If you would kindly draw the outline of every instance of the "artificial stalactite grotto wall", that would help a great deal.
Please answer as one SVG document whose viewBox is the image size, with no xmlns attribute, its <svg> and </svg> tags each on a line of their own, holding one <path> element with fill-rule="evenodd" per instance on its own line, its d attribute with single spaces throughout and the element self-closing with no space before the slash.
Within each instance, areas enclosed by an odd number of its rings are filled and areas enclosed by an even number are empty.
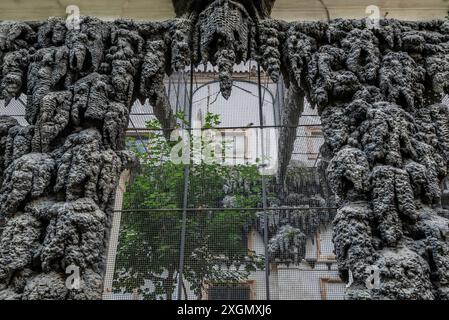
<svg viewBox="0 0 449 320">
<path fill-rule="evenodd" d="M 321 113 L 326 143 L 323 147 L 327 168 L 324 174 L 338 201 L 339 208 L 334 221 L 334 243 L 341 276 L 346 281 L 351 270 L 355 283 L 346 291 L 349 299 L 449 299 L 449 213 L 440 206 L 440 183 L 447 175 L 449 156 L 449 109 L 440 104 L 443 94 L 449 92 L 449 21 L 408 22 L 381 20 L 378 28 L 372 28 L 363 20 L 337 20 L 329 22 L 289 23 L 269 19 L 269 13 L 274 1 L 217 0 L 213 1 L 174 1 L 178 19 L 158 23 L 138 23 L 127 21 L 104 22 L 94 18 L 82 17 L 79 30 L 68 27 L 64 20 L 55 18 L 35 23 L 5 23 L 0 25 L 1 98 L 7 102 L 23 93 L 27 94 L 26 118 L 30 125 L 21 127 L 13 118 L 0 117 L 0 217 L 4 225 L 0 245 L 0 299 L 95 299 L 101 297 L 108 234 L 111 222 L 113 195 L 121 171 L 136 161 L 124 149 L 124 136 L 130 107 L 136 99 L 149 99 L 159 120 L 168 128 L 175 123 L 162 81 L 166 74 L 208 61 L 219 67 L 222 95 L 229 98 L 232 87 L 232 65 L 250 59 L 256 59 L 276 82 L 282 74 L 291 93 L 284 109 L 283 124 L 296 124 L 304 95 Z M 292 130 L 282 130 L 280 176 L 284 175 L 292 143 Z M 81 267 L 81 289 L 67 290 L 65 268 L 72 264 Z M 367 266 L 377 265 L 381 271 L 381 288 L 366 290 Z"/>
</svg>

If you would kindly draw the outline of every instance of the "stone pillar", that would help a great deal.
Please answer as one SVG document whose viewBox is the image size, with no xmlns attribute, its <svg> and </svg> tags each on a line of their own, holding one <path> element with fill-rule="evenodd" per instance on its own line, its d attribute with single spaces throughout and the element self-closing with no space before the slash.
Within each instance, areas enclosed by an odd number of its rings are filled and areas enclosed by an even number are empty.
<svg viewBox="0 0 449 320">
<path fill-rule="evenodd" d="M 108 250 L 105 275 L 104 279 L 103 300 L 113 300 L 112 292 L 115 269 L 117 249 L 118 247 L 120 229 L 124 195 L 126 191 L 126 184 L 129 180 L 130 176 L 129 170 L 125 170 L 121 175 L 115 196 L 114 211 L 111 230 L 110 235 L 108 246 Z"/>
<path fill-rule="evenodd" d="M 448 22 L 402 23 L 395 21 L 382 21 L 379 29 L 368 29 L 364 21 L 335 21 L 328 25 L 320 23 L 292 25 L 288 31 L 289 71 L 303 88 L 307 88 L 309 100 L 318 107 L 321 114 L 329 163 L 326 175 L 339 203 L 339 209 L 334 221 L 334 246 L 342 279 L 348 280 L 350 271 L 355 281 L 347 292 L 349 299 L 449 299 L 449 223 L 447 211 L 442 210 L 440 200 L 441 194 L 440 183 L 447 175 L 449 160 L 449 108 L 439 103 L 448 89 L 449 51 Z M 374 268 L 380 271 L 379 284 L 373 278 Z"/>
<path fill-rule="evenodd" d="M 120 173 L 133 162 L 133 155 L 123 150 L 124 134 L 127 127 L 129 109 L 134 98 L 134 81 L 140 64 L 144 41 L 133 24 L 124 22 L 112 24 L 84 17 L 79 29 L 68 29 L 64 20 L 52 19 L 45 23 L 36 25 L 21 23 L 2 26 L 6 35 L 2 40 L 2 63 L 1 94 L 7 101 L 25 91 L 27 95 L 26 118 L 30 125 L 22 127 L 3 117 L 0 122 L 2 173 L 0 192 L 0 215 L 5 225 L 0 241 L 0 299 L 101 299 L 105 266 L 105 256 L 112 216 L 112 205 Z"/>
</svg>

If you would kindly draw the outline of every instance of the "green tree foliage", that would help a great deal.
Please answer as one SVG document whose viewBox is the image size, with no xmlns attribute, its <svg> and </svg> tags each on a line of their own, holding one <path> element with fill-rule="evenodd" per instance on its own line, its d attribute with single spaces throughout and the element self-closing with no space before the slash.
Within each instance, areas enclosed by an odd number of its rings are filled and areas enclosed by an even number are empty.
<svg viewBox="0 0 449 320">
<path fill-rule="evenodd" d="M 177 285 L 180 251 L 183 195 L 185 164 L 176 164 L 169 160 L 170 151 L 176 142 L 167 141 L 163 136 L 160 125 L 157 121 L 151 121 L 146 125 L 151 130 L 144 149 L 139 139 L 129 139 L 128 146 L 134 150 L 138 156 L 141 164 L 139 173 L 127 187 L 124 202 L 114 284 L 114 292 L 131 292 L 137 288 L 142 296 L 147 299 L 172 299 Z M 184 294 L 189 287 L 200 299 L 208 283 L 234 283 L 248 277 L 249 273 L 263 266 L 263 257 L 248 250 L 245 242 L 246 234 L 255 218 L 255 212 L 250 210 L 224 208 L 218 211 L 212 211 L 207 209 L 221 206 L 223 200 L 230 190 L 233 198 L 233 208 L 253 208 L 261 205 L 261 178 L 255 165 L 226 166 L 219 163 L 209 164 L 202 162 L 191 164 L 190 168 L 188 192 L 188 207 L 192 209 L 187 212 L 187 226 L 184 271 L 185 282 L 183 286 Z M 204 128 L 216 127 L 219 123 L 218 115 L 207 114 Z"/>
</svg>

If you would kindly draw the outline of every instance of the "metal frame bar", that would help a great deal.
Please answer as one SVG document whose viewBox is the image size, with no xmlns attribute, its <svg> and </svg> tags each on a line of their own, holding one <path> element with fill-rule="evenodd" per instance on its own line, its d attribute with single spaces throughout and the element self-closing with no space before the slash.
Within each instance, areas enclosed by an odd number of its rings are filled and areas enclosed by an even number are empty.
<svg viewBox="0 0 449 320">
<path fill-rule="evenodd" d="M 178 275 L 178 293 L 177 300 L 182 300 L 183 279 L 185 247 L 187 222 L 188 191 L 189 186 L 190 164 L 190 157 L 189 159 L 189 163 L 185 164 L 184 171 L 184 183 L 183 200 L 182 223 L 181 235 L 180 252 L 180 257 Z M 190 72 L 190 85 L 189 108 L 188 119 L 189 135 L 190 137 L 190 130 L 192 118 L 193 94 L 193 83 L 194 79 L 193 75 L 194 71 L 193 65 L 191 63 Z M 190 144 L 190 141 L 187 142 Z"/>
<path fill-rule="evenodd" d="M 265 262 L 265 282 L 266 296 L 266 300 L 270 300 L 270 285 L 269 281 L 270 277 L 270 270 L 268 248 L 268 213 L 266 209 L 268 207 L 267 202 L 266 179 L 265 175 L 262 174 L 262 201 L 264 216 L 264 240 Z M 265 153 L 264 140 L 264 131 L 263 112 L 264 98 L 262 95 L 261 72 L 260 64 L 258 64 L 258 70 L 257 68 L 258 76 L 258 82 L 259 104 L 259 117 L 261 132 L 261 162 L 263 168 L 265 161 L 264 158 Z"/>
</svg>

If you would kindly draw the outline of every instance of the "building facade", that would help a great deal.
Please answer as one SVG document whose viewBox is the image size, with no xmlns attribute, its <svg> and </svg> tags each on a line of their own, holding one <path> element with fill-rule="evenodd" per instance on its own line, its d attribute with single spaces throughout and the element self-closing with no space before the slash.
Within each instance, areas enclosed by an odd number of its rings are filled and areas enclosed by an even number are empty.
<svg viewBox="0 0 449 320">
<path fill-rule="evenodd" d="M 232 294 L 260 298 L 261 282 L 258 270 L 264 269 L 265 298 L 284 297 L 292 290 L 299 292 L 294 298 L 306 297 L 301 288 L 320 287 L 320 296 L 310 289 L 310 298 L 334 297 L 344 285 L 334 276 L 353 283 L 344 290 L 347 299 L 448 299 L 449 293 L 447 226 L 448 214 L 442 185 L 446 179 L 449 160 L 449 109 L 441 101 L 449 91 L 448 20 L 406 22 L 388 19 L 391 14 L 372 6 L 365 20 L 331 19 L 332 8 L 320 0 L 320 9 L 328 21 L 290 22 L 271 17 L 283 3 L 271 0 L 172 1 L 174 18 L 158 22 L 110 21 L 70 14 L 69 19 L 51 18 L 44 22 L 9 22 L 0 24 L 1 71 L 0 94 L 10 115 L 0 117 L 0 218 L 2 225 L 0 259 L 0 299 L 97 299 L 115 288 L 102 286 L 112 281 L 108 252 L 115 258 L 114 247 L 118 242 L 117 256 L 138 253 L 133 260 L 120 260 L 126 267 L 121 277 L 140 276 L 143 287 L 128 286 L 134 296 L 187 298 L 191 289 L 197 298 L 214 298 Z M 184 167 L 150 166 L 150 182 L 135 176 L 136 155 L 142 156 L 149 147 L 141 136 L 154 136 L 149 125 L 137 127 L 129 110 L 151 104 L 154 116 L 162 126 L 156 138 L 166 151 L 168 137 L 179 128 L 192 132 L 211 121 L 217 126 L 216 112 L 226 126 L 217 129 L 219 134 L 232 130 L 230 152 L 223 159 L 243 162 L 244 166 L 235 166 L 239 172 L 217 170 L 205 176 L 188 162 Z M 137 216 L 127 225 L 116 189 L 126 179 L 120 174 L 127 169 L 131 176 L 123 203 L 134 205 L 126 196 L 138 181 L 151 197 L 144 202 L 154 214 Z M 80 287 L 75 289 L 65 283 L 67 270 L 79 269 Z M 329 234 L 325 227 L 333 220 L 333 251 L 316 233 Z M 320 272 L 326 264 L 326 274 L 285 286 L 293 278 L 303 279 L 308 272 Z M 379 270 L 382 281 L 375 281 L 375 289 L 365 283 L 372 271 Z M 130 137 L 141 141 L 134 153 L 125 148 Z M 12 104 L 23 103 L 26 121 L 21 120 Z M 198 181 L 209 178 L 198 191 L 188 179 L 193 174 Z M 151 224 L 151 239 L 134 232 Z M 246 73 L 237 69 L 249 61 L 258 61 L 255 71 L 251 63 Z M 215 263 L 223 250 L 230 259 Z M 147 239 L 157 244 L 148 253 Z M 250 164 L 262 169 L 248 174 Z M 306 117 L 315 118 L 307 124 L 299 125 Z M 155 285 L 154 293 L 146 284 L 147 279 Z M 228 106 L 226 112 L 216 107 L 218 103 Z M 247 123 L 258 110 L 258 120 Z M 272 178 L 261 173 L 269 167 Z M 163 167 L 169 175 L 157 175 Z M 308 140 L 297 147 L 298 138 Z M 238 286 L 223 288 L 230 281 Z M 252 279 L 241 281 L 248 272 Z M 234 190 L 244 192 L 237 199 Z M 257 253 L 263 243 L 263 255 Z M 305 100 L 314 108 L 308 110 Z"/>
</svg>

